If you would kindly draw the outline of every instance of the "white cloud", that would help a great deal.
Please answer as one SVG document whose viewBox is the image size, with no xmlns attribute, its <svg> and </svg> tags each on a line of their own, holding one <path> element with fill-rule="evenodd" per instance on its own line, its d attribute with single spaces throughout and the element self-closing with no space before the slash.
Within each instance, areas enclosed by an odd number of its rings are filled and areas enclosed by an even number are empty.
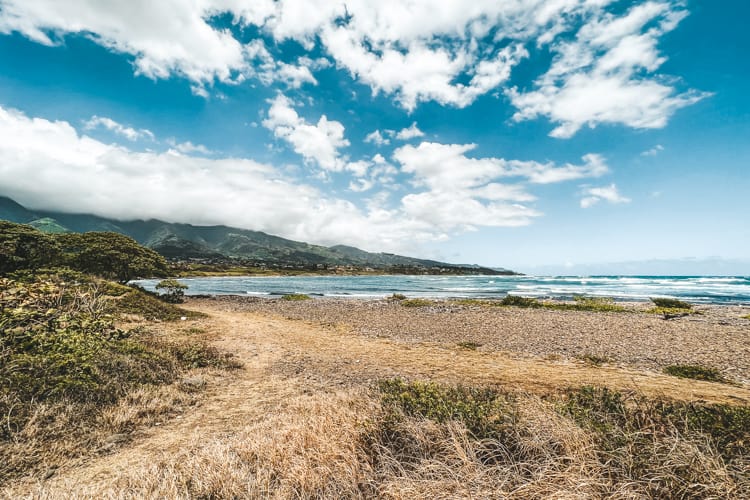
<svg viewBox="0 0 750 500">
<path fill-rule="evenodd" d="M 602 10 L 588 20 L 578 31 L 574 39 L 552 43 L 551 48 L 556 55 L 553 64 L 547 72 L 535 82 L 536 90 L 523 93 L 514 88 L 506 92 L 519 111 L 513 117 L 517 121 L 546 116 L 559 125 L 549 134 L 553 137 L 569 138 L 584 126 L 594 127 L 599 124 L 622 124 L 635 128 L 662 128 L 677 110 L 703 99 L 708 94 L 695 92 L 677 94 L 674 87 L 664 83 L 664 79 L 645 76 L 659 68 L 665 60 L 656 49 L 659 37 L 675 28 L 686 12 L 669 1 L 650 1 L 631 8 L 625 15 L 619 17 Z"/>
<path fill-rule="evenodd" d="M 317 85 L 317 81 L 310 70 L 325 67 L 326 60 L 312 60 L 306 57 L 298 58 L 298 65 L 290 64 L 275 60 L 266 47 L 262 40 L 256 39 L 244 46 L 244 50 L 248 61 L 252 64 L 246 69 L 244 74 L 248 77 L 257 77 L 264 85 L 271 85 L 276 82 L 282 82 L 291 88 L 299 88 L 305 83 Z"/>
<path fill-rule="evenodd" d="M 464 155 L 474 146 L 425 143 L 400 147 L 394 154 L 403 174 L 412 174 L 417 189 L 388 205 L 389 194 L 382 190 L 368 199 L 364 209 L 349 201 L 325 195 L 313 187 L 288 178 L 283 169 L 241 158 L 209 158 L 191 155 L 198 146 L 182 142 L 185 152 L 139 152 L 114 144 L 106 144 L 79 132 L 67 122 L 28 117 L 24 113 L 0 107 L 0 135 L 8 140 L 0 142 L 0 193 L 32 208 L 87 213 L 123 220 L 152 218 L 203 225 L 220 224 L 259 230 L 303 241 L 324 244 L 353 244 L 369 250 L 414 252 L 426 241 L 442 240 L 466 230 L 484 226 L 509 227 L 528 224 L 541 213 L 525 204 L 536 200 L 521 183 L 498 183 L 502 177 L 533 179 L 540 171 L 572 168 L 541 164 L 535 168 L 521 167 L 529 163 L 494 158 L 472 159 Z M 352 162 L 336 158 L 353 177 L 350 189 L 363 192 L 394 177 L 398 170 L 379 154 L 370 159 Z M 281 98 L 273 119 L 299 127 L 301 118 Z M 592 191 L 592 196 L 607 197 L 606 193 Z"/>
<path fill-rule="evenodd" d="M 372 143 L 378 146 L 389 145 L 391 140 L 385 137 L 384 137 L 380 130 L 375 130 L 367 135 L 363 141 L 367 143 Z"/>
<path fill-rule="evenodd" d="M 662 145 L 658 144 L 657 145 L 641 153 L 641 156 L 655 156 L 657 155 L 665 149 Z"/>
<path fill-rule="evenodd" d="M 409 128 L 405 128 L 400 131 L 395 135 L 396 139 L 400 140 L 405 141 L 415 138 L 423 137 L 425 134 L 417 127 L 417 123 L 413 122 Z"/>
<path fill-rule="evenodd" d="M 131 127 L 125 126 L 107 117 L 100 117 L 96 115 L 84 123 L 84 128 L 87 130 L 93 130 L 100 127 L 111 131 L 131 141 L 136 141 L 140 139 L 147 139 L 154 140 L 154 134 L 150 131 L 146 129 L 135 129 Z"/>
<path fill-rule="evenodd" d="M 296 112 L 292 105 L 292 101 L 283 95 L 279 94 L 271 102 L 271 106 L 268 112 L 268 117 L 262 122 L 263 126 L 272 131 L 275 137 L 282 139 L 291 144 L 294 150 L 304 158 L 306 162 L 316 164 L 324 170 L 338 172 L 344 170 L 346 166 L 346 160 L 340 154 L 339 149 L 349 146 L 349 142 L 344 136 L 345 127 L 339 122 L 327 119 L 325 115 L 321 116 L 317 124 L 309 123 Z"/>
<path fill-rule="evenodd" d="M 173 140 L 168 140 L 167 143 L 176 151 L 183 154 L 189 154 L 198 153 L 204 155 L 209 155 L 213 153 L 206 146 L 199 144 L 194 144 L 190 141 L 179 143 Z"/>
<path fill-rule="evenodd" d="M 525 186 L 517 182 L 524 180 L 533 183 L 549 183 L 602 175 L 608 171 L 603 159 L 595 154 L 585 155 L 583 165 L 571 165 L 557 166 L 551 163 L 541 163 L 530 161 L 507 160 L 500 158 L 470 158 L 466 154 L 474 149 L 475 145 L 444 144 L 423 142 L 417 146 L 407 145 L 394 151 L 394 158 L 401 166 L 401 172 L 413 174 L 415 187 L 426 188 L 423 192 L 406 195 L 402 200 L 403 210 L 412 217 L 426 220 L 447 232 L 456 226 L 468 231 L 478 226 L 518 226 L 530 224 L 532 219 L 543 214 L 523 204 L 534 201 L 536 197 L 526 191 Z M 505 183 L 498 182 L 505 179 Z"/>
<path fill-rule="evenodd" d="M 169 151 L 164 153 L 138 152 L 116 145 L 109 145 L 78 133 L 68 122 L 31 118 L 20 112 L 0 107 L 0 135 L 10 139 L 0 142 L 0 193 L 32 208 L 89 213 L 122 220 L 157 218 L 168 221 L 208 225 L 223 224 L 264 231 L 290 238 L 324 244 L 346 243 L 376 250 L 399 251 L 413 250 L 422 242 L 437 238 L 442 234 L 426 221 L 405 217 L 402 212 L 380 208 L 364 212 L 349 201 L 328 197 L 313 187 L 290 180 L 279 169 L 247 159 L 229 158 L 216 159 L 192 156 Z"/>
<path fill-rule="evenodd" d="M 621 204 L 631 202 L 631 199 L 623 196 L 619 193 L 615 184 L 610 184 L 609 186 L 597 187 L 588 187 L 582 190 L 580 204 L 581 208 L 590 208 L 603 200 L 613 204 Z"/>
<path fill-rule="evenodd" d="M 213 83 L 238 84 L 253 77 L 268 85 L 279 82 L 294 88 L 317 82 L 313 72 L 333 64 L 370 88 L 374 94 L 383 93 L 394 98 L 404 109 L 411 111 L 421 102 L 432 101 L 461 108 L 508 83 L 512 70 L 529 54 L 527 47 L 534 45 L 553 51 L 554 62 L 529 90 L 505 89 L 517 111 L 516 120 L 546 117 L 558 125 L 550 135 L 563 138 L 573 136 L 581 127 L 613 123 L 638 128 L 662 128 L 674 112 L 703 98 L 708 94 L 676 91 L 674 80 L 653 74 L 666 59 L 656 50 L 660 37 L 675 28 L 686 13 L 681 0 L 649 0 L 636 5 L 624 13 L 612 14 L 614 0 L 474 0 L 409 0 L 349 0 L 345 3 L 326 0 L 160 0 L 107 0 L 3 0 L 0 16 L 0 33 L 18 32 L 42 44 L 53 45 L 70 33 L 81 34 L 116 52 L 133 56 L 136 72 L 157 79 L 176 75 L 189 79 L 193 93 L 206 98 Z M 292 62 L 276 60 L 261 39 L 242 44 L 229 29 L 217 27 L 211 20 L 221 14 L 230 13 L 238 32 L 250 25 L 278 44 L 291 39 L 300 42 L 308 52 Z M 327 58 L 310 59 L 310 55 L 321 53 Z"/>
<path fill-rule="evenodd" d="M 420 183 L 445 190 L 478 187 L 498 178 L 522 178 L 531 183 L 545 184 L 605 175 L 609 170 L 603 158 L 595 154 L 588 154 L 583 157 L 583 163 L 579 165 L 567 164 L 558 166 L 551 162 L 543 163 L 532 161 L 508 160 L 500 158 L 471 158 L 465 155 L 476 148 L 475 144 L 446 144 L 423 142 L 418 146 L 406 145 L 394 151 L 394 158 L 401 163 L 403 172 L 414 173 Z"/>
</svg>

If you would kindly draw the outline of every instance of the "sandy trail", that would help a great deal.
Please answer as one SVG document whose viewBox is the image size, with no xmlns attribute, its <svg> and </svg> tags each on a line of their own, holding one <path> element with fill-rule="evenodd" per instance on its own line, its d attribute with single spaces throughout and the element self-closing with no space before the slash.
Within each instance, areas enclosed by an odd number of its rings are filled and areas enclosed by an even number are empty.
<svg viewBox="0 0 750 500">
<path fill-rule="evenodd" d="M 92 491 L 99 485 L 105 485 L 114 477 L 145 463 L 157 463 L 177 454 L 191 443 L 228 435 L 240 427 L 259 420 L 283 407 L 286 401 L 301 393 L 365 384 L 382 377 L 421 378 L 454 383 L 500 385 L 507 389 L 539 393 L 547 393 L 582 384 L 596 384 L 618 389 L 636 389 L 648 395 L 664 395 L 677 399 L 750 404 L 750 391 L 747 387 L 685 380 L 659 374 L 612 367 L 593 367 L 583 363 L 523 358 L 500 352 L 481 352 L 427 343 L 408 343 L 359 335 L 342 326 L 326 326 L 260 313 L 226 311 L 208 301 L 188 303 L 188 308 L 205 312 L 210 317 L 195 321 L 195 326 L 207 331 L 213 345 L 220 349 L 231 352 L 244 364 L 244 368 L 215 379 L 201 405 L 163 425 L 143 430 L 129 443 L 109 454 L 65 465 L 43 484 L 45 495 L 55 498 L 54 492 L 74 485 Z M 29 480 L 4 491 L 6 497 L 38 491 L 42 485 L 36 480 Z M 165 327 L 177 331 L 184 324 Z"/>
</svg>

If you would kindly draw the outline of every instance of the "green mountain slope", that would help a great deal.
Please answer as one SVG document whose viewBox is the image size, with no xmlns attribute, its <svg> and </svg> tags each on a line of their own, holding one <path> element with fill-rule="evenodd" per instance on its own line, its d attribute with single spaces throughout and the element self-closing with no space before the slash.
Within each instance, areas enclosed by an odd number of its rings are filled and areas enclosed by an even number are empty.
<svg viewBox="0 0 750 500">
<path fill-rule="evenodd" d="M 87 214 L 72 214 L 44 211 L 32 211 L 8 198 L 0 197 L 0 219 L 29 224 L 45 232 L 66 232 L 111 231 L 127 235 L 168 258 L 177 260 L 198 259 L 211 261 L 232 259 L 253 265 L 319 267 L 349 266 L 411 271 L 422 269 L 434 270 L 439 269 L 470 274 L 516 274 L 510 271 L 498 271 L 477 266 L 457 265 L 385 253 L 370 253 L 354 247 L 341 245 L 329 247 L 294 241 L 260 232 L 223 226 L 197 226 L 153 220 L 118 221 Z"/>
</svg>

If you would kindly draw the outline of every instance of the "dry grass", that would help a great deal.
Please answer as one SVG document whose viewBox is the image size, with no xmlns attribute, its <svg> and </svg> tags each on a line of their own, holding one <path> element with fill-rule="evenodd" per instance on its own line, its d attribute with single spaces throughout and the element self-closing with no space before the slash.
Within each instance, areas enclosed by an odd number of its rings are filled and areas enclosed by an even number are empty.
<svg viewBox="0 0 750 500">
<path fill-rule="evenodd" d="M 746 468 L 748 463 L 729 465 L 711 446 L 692 437 L 672 432 L 651 440 L 644 449 L 626 445 L 604 454 L 597 434 L 561 413 L 557 404 L 532 395 L 514 395 L 502 436 L 479 438 L 471 434 L 460 419 L 440 421 L 417 415 L 408 415 L 382 402 L 376 391 L 356 390 L 295 397 L 277 413 L 237 429 L 230 434 L 197 439 L 177 453 L 159 455 L 102 483 L 85 485 L 62 481 L 51 490 L 39 485 L 34 495 L 38 498 L 383 498 L 405 499 L 416 498 L 622 498 L 665 497 L 738 498 L 750 493 Z M 650 465 L 645 471 L 637 467 L 646 459 Z"/>
<path fill-rule="evenodd" d="M 750 473 L 747 407 L 721 403 L 749 401 L 746 388 L 603 367 L 514 359 L 496 353 L 401 343 L 355 335 L 348 331 L 263 315 L 222 312 L 213 302 L 203 310 L 212 317 L 196 322 L 217 349 L 234 352 L 246 368 L 225 378 L 199 407 L 150 430 L 148 437 L 130 432 L 129 422 L 143 413 L 144 422 L 155 424 L 169 418 L 169 395 L 144 396 L 103 418 L 107 429 L 122 429 L 134 439 L 120 450 L 79 466 L 66 466 L 46 482 L 10 484 L 0 496 L 46 498 L 438 498 L 741 498 L 750 496 Z M 392 384 L 394 399 L 370 382 L 394 372 L 409 379 L 441 381 L 422 384 L 429 399 L 410 405 L 402 404 L 399 394 L 412 394 L 412 385 Z M 622 399 L 597 390 L 561 392 L 563 388 L 604 379 L 626 393 L 639 386 L 648 395 Z M 683 408 L 696 398 L 705 398 L 714 409 L 694 417 Z M 460 382 L 480 385 L 467 391 L 450 389 Z M 293 374 L 274 371 L 281 361 L 287 362 Z M 682 403 L 663 400 L 659 394 L 684 399 Z M 167 327 L 183 336 L 184 324 Z M 180 389 L 185 398 L 193 395 Z"/>
<path fill-rule="evenodd" d="M 0 471 L 6 479 L 21 475 L 31 475 L 42 477 L 56 469 L 59 464 L 94 454 L 112 451 L 131 438 L 131 434 L 139 428 L 167 420 L 196 404 L 199 396 L 193 392 L 185 390 L 177 384 L 163 386 L 145 386 L 132 391 L 114 405 L 103 406 L 92 403 L 67 402 L 37 403 L 22 428 L 14 429 L 9 440 L 0 443 Z"/>
</svg>

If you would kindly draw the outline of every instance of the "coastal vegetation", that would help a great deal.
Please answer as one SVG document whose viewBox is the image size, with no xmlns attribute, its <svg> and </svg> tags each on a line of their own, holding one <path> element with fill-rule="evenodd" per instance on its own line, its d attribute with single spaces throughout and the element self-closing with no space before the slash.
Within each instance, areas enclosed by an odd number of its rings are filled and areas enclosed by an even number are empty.
<svg viewBox="0 0 750 500">
<path fill-rule="evenodd" d="M 677 364 L 665 366 L 663 370 L 666 374 L 682 378 L 686 378 L 714 382 L 728 382 L 726 378 L 722 375 L 720 371 L 714 368 L 691 364 Z"/>
<path fill-rule="evenodd" d="M 693 308 L 692 304 L 687 302 L 676 299 L 670 298 L 651 298 L 650 300 L 653 302 L 655 306 L 659 308 L 672 309 L 680 309 L 689 310 Z"/>
<path fill-rule="evenodd" d="M 135 276 L 163 276 L 168 269 L 162 256 L 117 233 L 44 234 L 28 226 L 0 222 L 0 413 L 4 417 L 0 430 L 0 478 L 7 480 L 63 459 L 83 455 L 127 441 L 130 433 L 139 426 L 165 417 L 196 400 L 178 380 L 190 370 L 206 367 L 224 369 L 236 367 L 236 363 L 200 339 L 166 340 L 143 320 L 171 321 L 203 315 L 174 307 L 169 293 L 164 297 L 121 284 Z"/>
<path fill-rule="evenodd" d="M 527 308 L 542 308 L 554 310 L 588 311 L 603 312 L 631 312 L 633 311 L 621 305 L 615 303 L 613 299 L 605 297 L 597 297 L 575 296 L 573 302 L 559 302 L 541 301 L 534 298 L 517 296 L 509 294 L 500 302 L 500 305 Z"/>
<path fill-rule="evenodd" d="M 161 294 L 161 298 L 166 301 L 172 303 L 182 303 L 184 300 L 184 294 L 188 287 L 188 286 L 174 279 L 167 279 L 161 281 L 154 286 L 157 291 L 165 291 Z"/>
<path fill-rule="evenodd" d="M 297 293 L 291 293 L 293 294 L 288 294 L 282 295 L 281 299 L 287 301 L 299 301 L 310 300 L 311 298 L 309 295 Z"/>
</svg>

